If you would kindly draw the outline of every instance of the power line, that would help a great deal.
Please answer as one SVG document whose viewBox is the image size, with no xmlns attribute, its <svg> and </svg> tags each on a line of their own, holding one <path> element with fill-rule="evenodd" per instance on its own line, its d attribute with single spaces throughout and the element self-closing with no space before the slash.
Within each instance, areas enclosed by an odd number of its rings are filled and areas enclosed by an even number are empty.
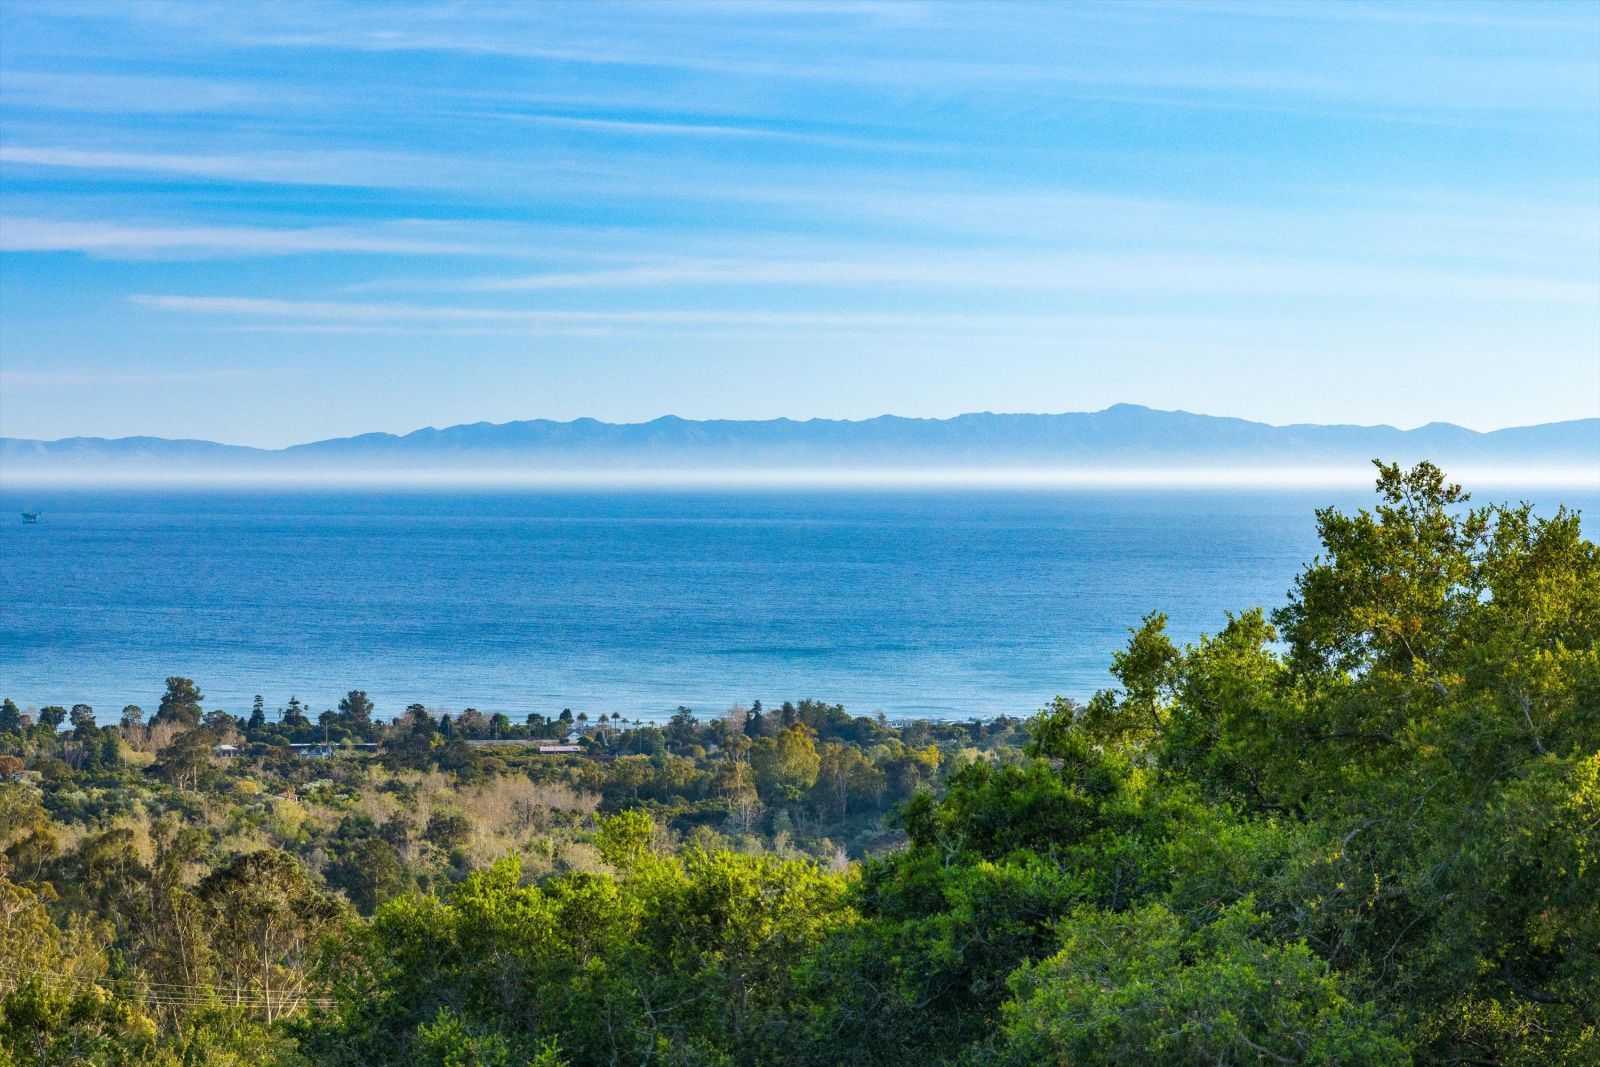
<svg viewBox="0 0 1600 1067">
<path fill-rule="evenodd" d="M 290 992 L 269 993 L 227 990 L 203 983 L 148 982 L 132 978 L 97 978 L 35 968 L 25 971 L 19 968 L 0 966 L 0 973 L 21 980 L 38 977 L 81 987 L 107 988 L 107 992 L 118 993 L 117 984 L 133 988 L 122 991 L 123 996 L 137 996 L 149 1003 L 171 1007 L 202 1007 L 217 1003 L 238 1007 L 280 1009 L 301 1003 L 325 1009 L 334 1004 L 333 998 L 311 996 Z"/>
</svg>

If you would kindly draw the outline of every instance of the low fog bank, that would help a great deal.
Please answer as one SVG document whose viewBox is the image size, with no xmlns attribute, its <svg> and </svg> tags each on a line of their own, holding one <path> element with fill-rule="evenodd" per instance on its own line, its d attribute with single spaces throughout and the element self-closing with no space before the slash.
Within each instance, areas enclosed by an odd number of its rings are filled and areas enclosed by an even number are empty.
<svg viewBox="0 0 1600 1067">
<path fill-rule="evenodd" d="M 115 467 L 15 467 L 0 470 L 0 489 L 120 487 L 426 489 L 782 489 L 847 489 L 1252 488 L 1338 487 L 1370 485 L 1374 472 L 1370 463 L 1344 463 L 1335 465 L 1106 467 L 857 467 L 769 468 L 549 468 L 461 467 L 403 468 L 374 467 L 222 468 L 122 465 Z M 1496 466 L 1444 465 L 1452 480 L 1480 487 L 1569 487 L 1600 491 L 1600 461 L 1589 466 Z"/>
<path fill-rule="evenodd" d="M 467 424 L 406 434 L 365 434 L 270 450 L 150 437 L 40 441 L 0 438 L 0 485 L 127 484 L 198 485 L 564 487 L 936 486 L 1359 485 L 1369 482 L 1373 457 L 1408 465 L 1427 459 L 1476 484 L 1600 485 L 1600 418 L 1481 432 L 1441 422 L 1404 431 L 1390 426 L 1279 425 L 1120 404 L 1100 412 L 1056 414 L 969 414 L 941 420 L 887 416 L 866 420 L 689 420 L 671 417 L 630 425 L 589 420 Z"/>
</svg>

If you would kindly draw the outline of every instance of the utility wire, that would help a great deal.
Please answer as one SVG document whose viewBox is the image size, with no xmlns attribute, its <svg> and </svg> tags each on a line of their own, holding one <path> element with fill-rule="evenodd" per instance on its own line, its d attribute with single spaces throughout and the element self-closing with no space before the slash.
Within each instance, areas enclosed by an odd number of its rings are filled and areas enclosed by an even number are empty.
<svg viewBox="0 0 1600 1067">
<path fill-rule="evenodd" d="M 301 1002 L 324 1009 L 332 1006 L 333 998 L 306 996 L 290 992 L 274 993 L 245 992 L 222 989 L 213 985 L 145 981 L 132 978 L 99 978 L 37 969 L 23 970 L 19 968 L 0 966 L 0 974 L 23 980 L 32 977 L 42 977 L 59 983 L 87 987 L 113 987 L 107 990 L 114 993 L 118 984 L 134 988 L 123 991 L 124 996 L 141 995 L 144 1000 L 164 1006 L 206 1006 L 220 1001 L 230 1006 L 270 1008 L 281 1008 Z"/>
</svg>

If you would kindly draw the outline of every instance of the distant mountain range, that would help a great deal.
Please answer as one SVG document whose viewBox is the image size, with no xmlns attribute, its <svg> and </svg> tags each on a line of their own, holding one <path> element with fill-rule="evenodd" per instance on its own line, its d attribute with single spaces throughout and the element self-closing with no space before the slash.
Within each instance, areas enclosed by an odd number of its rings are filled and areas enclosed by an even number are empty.
<svg viewBox="0 0 1600 1067">
<path fill-rule="evenodd" d="M 678 472 L 1012 470 L 1043 471 L 1351 469 L 1375 458 L 1412 462 L 1426 457 L 1451 468 L 1528 468 L 1569 470 L 1600 481 L 1600 417 L 1481 433 L 1443 422 L 1408 430 L 1382 426 L 1296 424 L 1285 426 L 1121 404 L 1097 412 L 1056 414 L 968 414 L 943 420 L 884 416 L 860 421 L 827 420 L 695 421 L 670 416 L 639 424 L 612 424 L 590 419 L 467 424 L 400 435 L 373 433 L 268 450 L 203 441 L 140 437 L 113 439 L 75 437 L 52 441 L 0 438 L 0 481 L 136 477 L 272 479 L 393 474 L 449 476 L 468 472 L 535 479 L 548 475 L 580 476 L 585 472 Z"/>
</svg>

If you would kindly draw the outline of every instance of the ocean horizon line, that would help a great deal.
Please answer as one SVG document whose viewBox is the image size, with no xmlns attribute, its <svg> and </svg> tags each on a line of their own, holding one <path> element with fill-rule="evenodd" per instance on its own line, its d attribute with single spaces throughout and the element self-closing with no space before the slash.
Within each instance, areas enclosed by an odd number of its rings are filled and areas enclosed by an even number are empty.
<svg viewBox="0 0 1600 1067">
<path fill-rule="evenodd" d="M 540 490 L 828 489 L 897 490 L 938 489 L 1107 489 L 1181 488 L 1279 489 L 1370 485 L 1374 470 L 1369 463 L 1322 466 L 1070 467 L 985 467 L 560 468 L 537 470 L 486 468 L 333 468 L 290 470 L 36 470 L 0 476 L 0 491 L 26 489 L 118 488 L 271 489 L 517 489 Z M 1600 488 L 1600 463 L 1593 466 L 1466 466 L 1446 468 L 1448 478 L 1477 486 Z"/>
</svg>

